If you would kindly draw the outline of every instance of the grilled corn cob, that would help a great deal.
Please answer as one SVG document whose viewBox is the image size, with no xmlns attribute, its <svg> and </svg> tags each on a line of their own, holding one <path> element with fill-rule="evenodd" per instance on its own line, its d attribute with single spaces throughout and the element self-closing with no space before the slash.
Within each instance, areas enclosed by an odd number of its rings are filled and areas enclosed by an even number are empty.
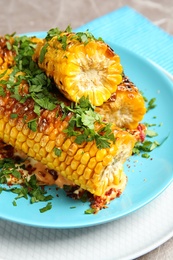
<svg viewBox="0 0 173 260">
<path fill-rule="evenodd" d="M 130 129 L 136 129 L 139 123 L 143 118 L 146 112 L 145 102 L 143 97 L 136 86 L 125 76 L 124 75 L 123 80 L 123 81 L 119 84 L 116 92 L 112 94 L 110 99 L 101 106 L 97 107 L 96 106 L 96 111 L 101 114 L 106 121 L 115 123 L 118 127 L 120 127 Z"/>
<path fill-rule="evenodd" d="M 38 62 L 40 68 L 41 68 L 45 71 L 47 75 L 53 78 L 60 91 L 70 100 L 76 102 L 83 96 L 88 96 L 91 103 L 96 106 L 101 105 L 110 98 L 111 94 L 115 92 L 119 83 L 122 81 L 122 68 L 119 57 L 107 44 L 100 40 L 96 40 L 90 33 L 74 33 L 67 31 L 64 32 L 58 32 L 58 34 L 50 39 L 46 39 L 37 46 L 33 59 Z"/>
<path fill-rule="evenodd" d="M 124 162 L 131 154 L 135 141 L 133 137 L 128 133 L 119 129 L 114 126 L 112 130 L 116 139 L 115 143 L 111 142 L 110 148 L 98 149 L 94 141 L 84 142 L 79 145 L 74 142 L 75 136 L 68 137 L 63 131 L 68 128 L 68 124 L 71 114 L 68 114 L 62 121 L 62 112 L 59 104 L 54 110 L 43 110 L 37 121 L 37 130 L 35 131 L 30 129 L 27 122 L 32 122 L 36 116 L 34 112 L 34 102 L 30 97 L 23 103 L 18 102 L 15 98 L 11 97 L 9 91 L 6 91 L 6 95 L 0 97 L 0 138 L 6 143 L 12 145 L 15 149 L 20 150 L 36 160 L 41 162 L 46 165 L 49 169 L 53 169 L 82 188 L 98 196 L 104 195 L 113 185 L 118 185 L 121 181 L 122 172 Z M 56 153 L 56 149 L 62 152 L 58 156 Z M 14 113 L 17 117 L 13 118 Z"/>
</svg>

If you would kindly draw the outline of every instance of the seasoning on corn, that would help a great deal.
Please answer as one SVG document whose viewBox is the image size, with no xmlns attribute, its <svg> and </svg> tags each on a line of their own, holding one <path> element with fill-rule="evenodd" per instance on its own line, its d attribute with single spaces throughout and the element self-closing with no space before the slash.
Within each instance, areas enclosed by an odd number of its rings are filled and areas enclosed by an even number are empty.
<svg viewBox="0 0 173 260">
<path fill-rule="evenodd" d="M 122 81 L 122 68 L 119 56 L 105 43 L 100 39 L 97 40 L 92 34 L 87 31 L 84 33 L 73 33 L 69 27 L 65 31 L 53 30 L 55 31 L 50 30 L 47 36 L 43 41 L 39 43 L 33 56 L 34 60 L 38 62 L 40 68 L 44 70 L 49 77 L 53 78 L 59 90 L 70 100 L 76 102 L 83 96 L 88 96 L 91 103 L 96 106 L 101 105 L 110 98 L 111 94 L 115 92 L 118 84 Z"/>
</svg>

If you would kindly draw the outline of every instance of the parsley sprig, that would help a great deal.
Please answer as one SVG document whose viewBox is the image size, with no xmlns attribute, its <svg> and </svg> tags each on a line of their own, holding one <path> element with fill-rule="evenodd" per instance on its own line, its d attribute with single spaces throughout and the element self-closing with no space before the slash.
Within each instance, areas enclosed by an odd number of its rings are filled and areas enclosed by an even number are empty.
<svg viewBox="0 0 173 260">
<path fill-rule="evenodd" d="M 63 110 L 67 113 L 70 112 L 74 113 L 69 122 L 68 128 L 63 131 L 68 135 L 66 136 L 76 136 L 75 141 L 77 144 L 81 144 L 84 142 L 95 141 L 98 148 L 101 149 L 105 148 L 109 148 L 111 142 L 115 142 L 115 138 L 111 128 L 111 124 L 105 123 L 102 120 L 101 116 L 97 113 L 94 110 L 94 108 L 87 97 L 84 97 L 80 98 L 78 103 L 73 103 L 72 102 L 73 106 L 63 106 Z M 95 128 L 97 123 L 101 125 L 103 125 L 103 127 L 97 131 L 96 130 Z"/>
</svg>

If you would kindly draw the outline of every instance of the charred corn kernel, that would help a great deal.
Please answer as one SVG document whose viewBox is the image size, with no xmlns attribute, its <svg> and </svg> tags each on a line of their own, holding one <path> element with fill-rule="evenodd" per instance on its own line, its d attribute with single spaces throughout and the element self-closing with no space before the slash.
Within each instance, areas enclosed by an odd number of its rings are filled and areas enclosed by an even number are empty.
<svg viewBox="0 0 173 260">
<path fill-rule="evenodd" d="M 78 175 L 82 175 L 84 170 L 86 166 L 87 165 L 80 164 L 77 169 L 77 173 Z"/>
<path fill-rule="evenodd" d="M 102 41 L 88 38 L 87 44 L 83 43 L 77 36 L 75 33 L 66 32 L 62 32 L 57 36 L 55 36 L 49 40 L 45 40 L 38 44 L 33 59 L 38 62 L 39 67 L 45 70 L 46 74 L 54 79 L 55 82 L 60 91 L 70 100 L 76 102 L 83 96 L 88 96 L 90 101 L 94 105 L 99 106 L 109 99 L 112 93 L 116 91 L 118 85 L 122 80 L 122 68 L 119 57 L 107 44 Z M 39 59 L 42 48 L 46 48 L 46 52 L 42 62 Z M 65 47 L 63 46 L 62 41 L 63 36 L 67 43 Z"/>
<path fill-rule="evenodd" d="M 90 158 L 90 156 L 88 152 L 86 153 L 84 153 L 81 158 L 80 161 L 82 164 L 86 165 L 88 162 Z"/>
</svg>

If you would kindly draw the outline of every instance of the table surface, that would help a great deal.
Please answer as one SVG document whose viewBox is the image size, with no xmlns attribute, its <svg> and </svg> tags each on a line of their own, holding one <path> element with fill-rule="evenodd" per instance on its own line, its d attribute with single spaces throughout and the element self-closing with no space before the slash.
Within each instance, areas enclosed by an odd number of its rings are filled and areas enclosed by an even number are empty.
<svg viewBox="0 0 173 260">
<path fill-rule="evenodd" d="M 173 35 L 173 4 L 172 0 L 148 0 L 144 1 L 134 0 L 115 0 L 117 1 L 109 0 L 75 0 L 71 1 L 67 0 L 51 0 L 47 1 L 41 0 L 32 0 L 28 1 L 22 0 L 0 0 L 0 35 L 9 34 L 14 32 L 21 33 L 39 31 L 45 31 L 57 26 L 62 29 L 65 29 L 67 25 L 71 25 L 72 28 L 76 28 L 98 17 L 123 6 L 127 5 L 135 9 L 148 18 L 154 23 L 169 33 Z M 173 238 L 168 241 L 154 250 L 145 255 L 137 258 L 141 260 L 152 259 L 164 260 L 173 259 Z"/>
</svg>

